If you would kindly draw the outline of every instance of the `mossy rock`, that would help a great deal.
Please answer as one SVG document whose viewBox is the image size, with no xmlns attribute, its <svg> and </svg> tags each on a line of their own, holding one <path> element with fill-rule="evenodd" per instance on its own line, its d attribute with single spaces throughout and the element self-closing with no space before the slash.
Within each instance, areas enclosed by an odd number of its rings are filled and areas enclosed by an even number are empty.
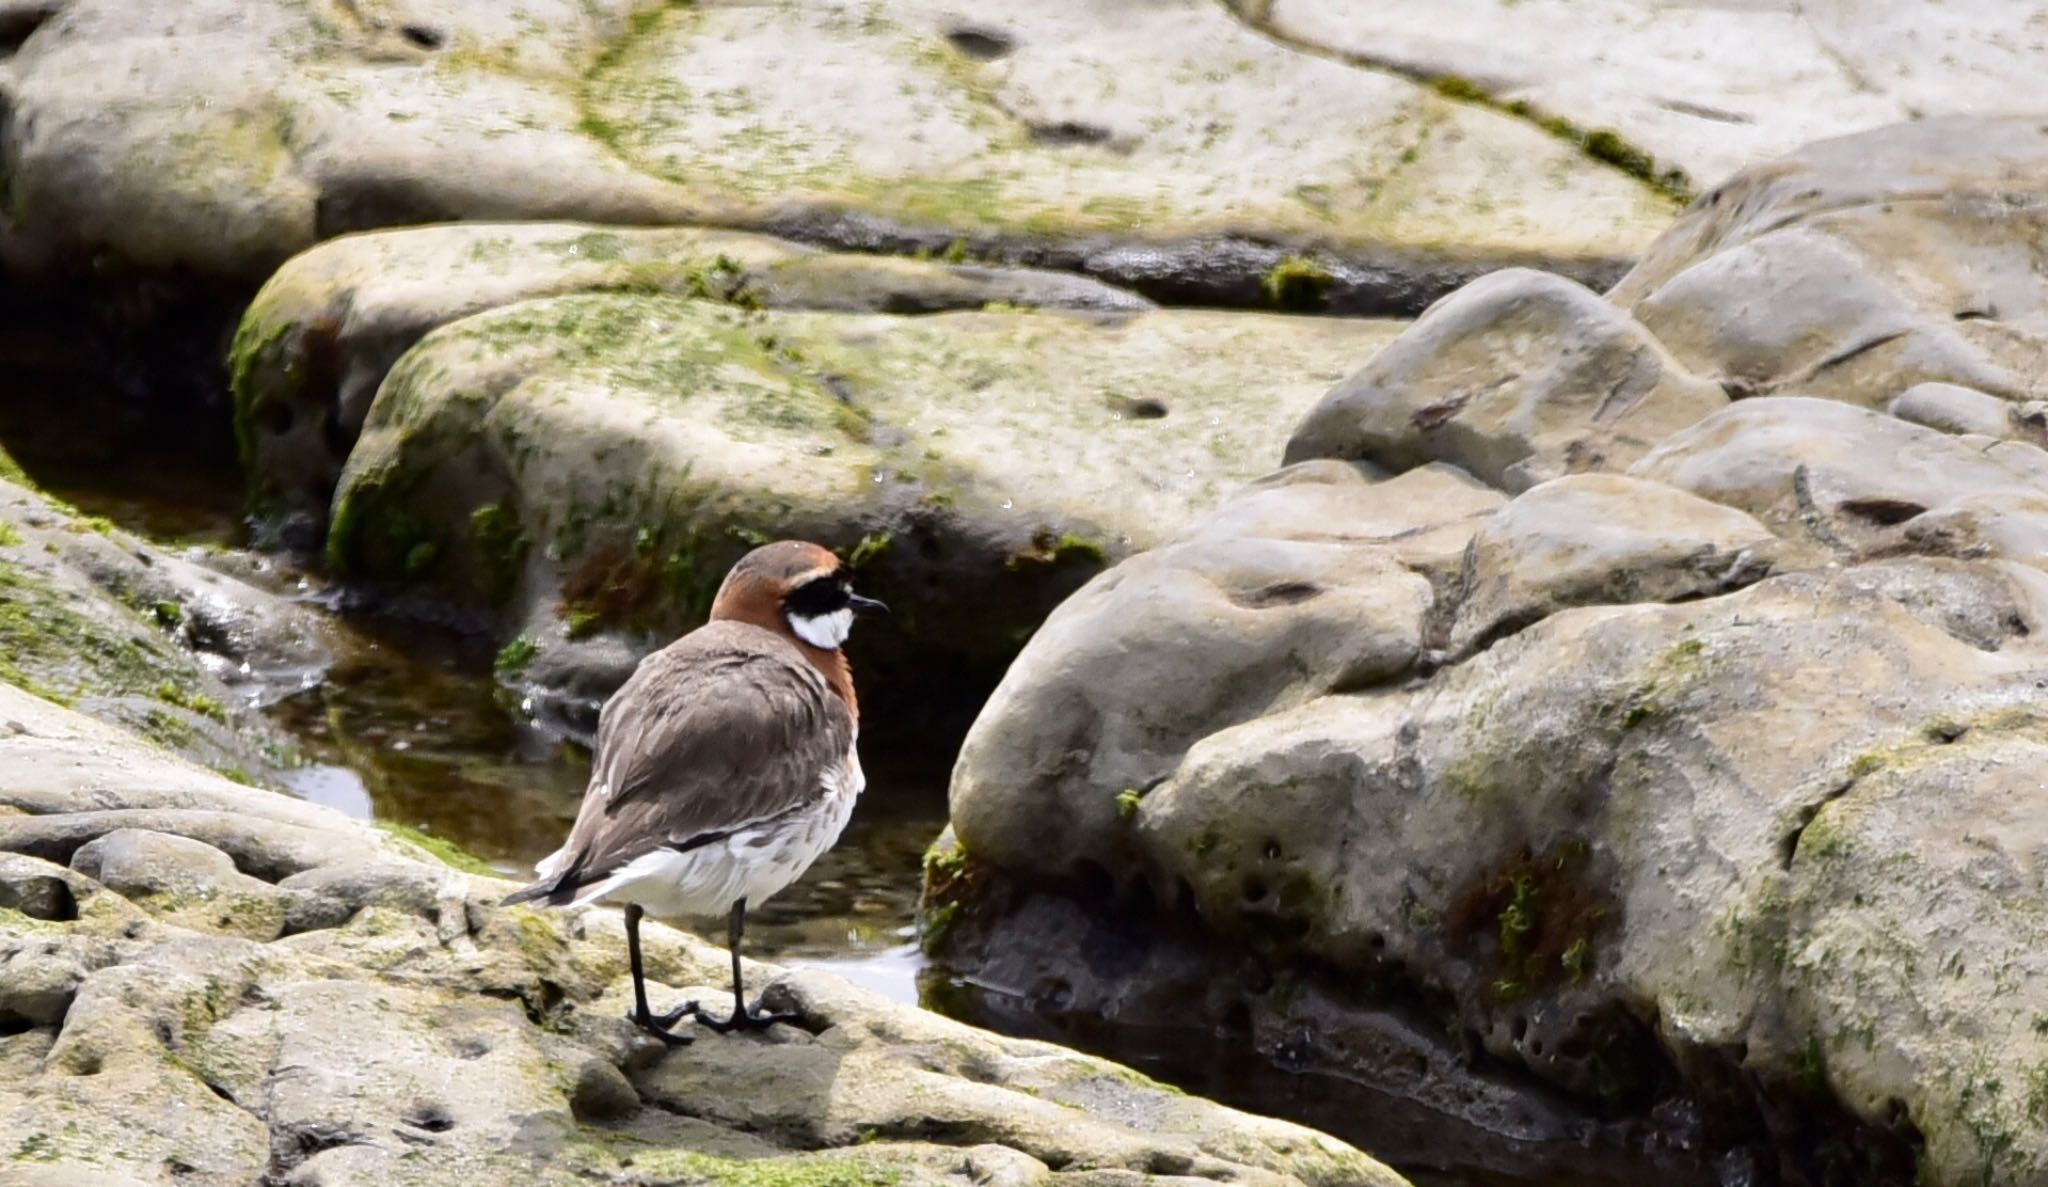
<svg viewBox="0 0 2048 1187">
<path fill-rule="evenodd" d="M 857 562 L 860 587 L 892 604 L 891 619 L 866 637 L 916 641 L 854 654 L 866 688 L 914 679 L 901 654 L 914 651 L 928 703 L 952 699 L 937 688 L 985 686 L 1056 601 L 1121 554 L 1170 534 L 1191 512 L 1258 469 L 1267 442 L 1330 381 L 1389 336 L 1389 324 L 1161 310 L 1113 320 L 1014 309 L 910 317 L 755 310 L 668 295 L 592 294 L 519 302 L 453 322 L 427 336 L 389 371 L 340 482 L 327 543 L 330 565 L 346 578 L 422 590 L 497 614 L 506 640 L 523 635 L 534 651 L 514 656 L 518 672 L 545 672 L 535 655 L 606 633 L 652 645 L 700 622 L 725 568 L 755 542 L 789 536 L 817 539 Z"/>
</svg>

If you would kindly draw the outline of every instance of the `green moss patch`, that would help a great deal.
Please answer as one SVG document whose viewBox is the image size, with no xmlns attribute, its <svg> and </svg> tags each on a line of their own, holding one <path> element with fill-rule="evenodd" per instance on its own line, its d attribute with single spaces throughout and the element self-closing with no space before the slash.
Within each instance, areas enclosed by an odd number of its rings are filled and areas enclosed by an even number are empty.
<svg viewBox="0 0 2048 1187">
<path fill-rule="evenodd" d="M 1689 203 L 1696 194 L 1690 177 L 1678 167 L 1660 168 L 1653 156 L 1610 129 L 1588 129 L 1561 117 L 1543 113 L 1524 100 L 1502 101 L 1470 79 L 1454 75 L 1441 75 L 1430 82 L 1434 92 L 1450 100 L 1489 108 L 1530 123 L 1557 139 L 1576 145 L 1587 157 L 1612 167 L 1676 203 Z"/>
<path fill-rule="evenodd" d="M 376 823 L 378 828 L 404 845 L 419 851 L 425 857 L 467 873 L 489 876 L 498 876 L 498 872 L 485 861 L 452 842 L 411 826 L 395 821 L 381 820 Z"/>
<path fill-rule="evenodd" d="M 160 638 L 80 610 L 78 597 L 66 597 L 50 580 L 26 567 L 0 559 L 0 679 L 64 705 L 84 695 L 124 695 L 155 697 L 162 688 L 178 689 L 191 678 L 192 668 L 183 656 Z M 217 714 L 221 708 L 209 699 L 208 703 Z"/>
<path fill-rule="evenodd" d="M 1601 884 L 1593 867 L 1591 850 L 1584 842 L 1573 839 L 1539 853 L 1523 850 L 1456 896 L 1443 917 L 1447 930 L 1489 961 L 1494 971 L 1488 989 L 1496 1001 L 1512 1002 L 1538 989 L 1585 980 L 1597 964 L 1598 943 L 1618 925 L 1620 906 L 1611 889 Z"/>
</svg>

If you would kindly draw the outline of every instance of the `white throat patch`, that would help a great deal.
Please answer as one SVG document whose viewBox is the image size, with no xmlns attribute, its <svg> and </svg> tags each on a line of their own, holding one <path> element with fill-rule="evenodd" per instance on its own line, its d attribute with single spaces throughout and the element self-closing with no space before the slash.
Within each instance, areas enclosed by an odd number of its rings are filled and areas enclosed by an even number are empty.
<svg viewBox="0 0 2048 1187">
<path fill-rule="evenodd" d="M 803 616 L 792 614 L 786 616 L 790 626 L 797 636 L 814 647 L 826 650 L 837 650 L 850 634 L 854 611 L 849 607 L 819 616 Z"/>
</svg>

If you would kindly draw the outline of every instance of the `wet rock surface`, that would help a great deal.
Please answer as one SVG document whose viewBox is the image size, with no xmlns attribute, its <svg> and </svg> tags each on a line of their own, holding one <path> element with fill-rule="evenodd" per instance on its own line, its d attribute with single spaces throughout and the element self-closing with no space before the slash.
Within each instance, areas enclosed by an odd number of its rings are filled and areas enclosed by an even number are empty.
<svg viewBox="0 0 2048 1187">
<path fill-rule="evenodd" d="M 1698 203 L 1605 300 L 1551 277 L 1505 273 L 1445 300 L 1308 414 L 1286 447 L 1290 466 L 1234 495 L 1171 543 L 1111 568 L 1054 613 L 1011 669 L 969 736 L 952 781 L 952 831 L 927 869 L 927 944 L 971 983 L 1055 1016 L 1098 1011 L 1130 1032 L 1191 1010 L 1273 1064 L 1350 1077 L 1511 1142 L 1619 1146 L 1705 1181 L 2034 1184 L 2048 1146 L 2031 1088 L 2048 1059 L 2042 971 L 2038 752 L 2048 741 L 2041 516 L 2048 457 L 2025 436 L 2041 351 L 2033 221 L 2048 186 L 2048 136 L 2033 121 L 1951 120 L 1821 144 L 1741 175 Z M 1390 1017 L 1417 1027 L 1456 1091 L 1384 1041 Z"/>
<path fill-rule="evenodd" d="M 806 1024 L 760 1036 L 703 1035 L 675 1052 L 640 1035 L 622 1016 L 630 996 L 621 927 L 614 911 L 550 916 L 496 905 L 510 884 L 449 869 L 402 839 L 321 808 L 229 783 L 49 702 L 0 686 L 0 760 L 8 774 L 0 799 L 0 1095 L 11 1183 L 473 1183 L 477 1181 L 863 1185 L 1190 1182 L 1399 1187 L 1400 1178 L 1335 1139 L 1184 1096 L 1118 1066 L 1032 1041 L 1000 1038 L 865 994 L 827 975 L 753 967 L 752 981 Z M 653 990 L 661 999 L 722 994 L 726 955 L 659 925 L 644 935 Z"/>
<path fill-rule="evenodd" d="M 205 550 L 160 548 L 41 491 L 4 453 L 0 453 L 0 679 L 134 730 L 184 757 L 244 780 L 270 780 L 292 760 L 288 741 L 264 722 L 257 709 L 318 680 L 332 658 L 325 621 L 309 608 L 232 573 Z"/>
</svg>

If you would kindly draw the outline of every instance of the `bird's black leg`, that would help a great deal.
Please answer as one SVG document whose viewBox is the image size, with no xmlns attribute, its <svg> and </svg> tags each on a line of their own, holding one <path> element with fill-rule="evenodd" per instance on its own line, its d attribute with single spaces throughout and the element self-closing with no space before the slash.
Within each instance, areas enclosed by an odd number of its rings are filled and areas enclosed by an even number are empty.
<svg viewBox="0 0 2048 1187">
<path fill-rule="evenodd" d="M 634 1010 L 627 1015 L 628 1019 L 672 1046 L 692 1042 L 691 1036 L 672 1033 L 673 1028 L 681 1019 L 694 1011 L 694 1002 L 657 1016 L 651 1012 L 647 1000 L 639 936 L 639 923 L 644 911 L 638 904 L 628 904 L 624 911 L 630 967 L 635 1001 Z"/>
<path fill-rule="evenodd" d="M 734 902 L 729 919 L 729 936 L 734 1004 L 731 1014 L 725 1019 L 716 1019 L 692 1003 L 689 1008 L 704 1025 L 721 1034 L 734 1030 L 763 1030 L 777 1023 L 795 1023 L 802 1017 L 795 1013 L 772 1013 L 761 1010 L 758 1004 L 751 1008 L 746 1005 L 743 988 L 740 951 L 747 901 L 743 898 Z"/>
</svg>

